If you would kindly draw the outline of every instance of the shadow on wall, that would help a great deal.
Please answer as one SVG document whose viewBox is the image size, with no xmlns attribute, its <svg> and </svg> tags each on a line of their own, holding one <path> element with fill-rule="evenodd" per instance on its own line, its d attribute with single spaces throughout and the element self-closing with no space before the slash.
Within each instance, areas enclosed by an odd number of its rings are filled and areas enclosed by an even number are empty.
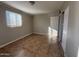
<svg viewBox="0 0 79 59">
<path fill-rule="evenodd" d="M 78 47 L 76 52 L 78 53 L 76 54 L 78 58 L 79 56 L 79 47 Z"/>
<path fill-rule="evenodd" d="M 59 32 L 51 27 L 48 27 L 48 35 L 49 43 L 51 44 L 52 43 L 56 43 L 57 41 L 57 33 Z"/>
</svg>

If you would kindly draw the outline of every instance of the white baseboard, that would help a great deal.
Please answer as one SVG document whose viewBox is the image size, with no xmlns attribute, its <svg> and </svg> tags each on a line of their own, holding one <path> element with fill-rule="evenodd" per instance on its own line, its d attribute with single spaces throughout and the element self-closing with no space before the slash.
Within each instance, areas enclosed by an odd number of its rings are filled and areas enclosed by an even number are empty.
<svg viewBox="0 0 79 59">
<path fill-rule="evenodd" d="M 67 57 L 67 55 L 62 45 L 62 44 L 60 45 L 62 46 L 64 53 L 64 57 Z"/>
<path fill-rule="evenodd" d="M 32 33 L 43 35 L 49 35 L 46 33 L 40 33 L 34 32 Z"/>
<path fill-rule="evenodd" d="M 66 53 L 64 51 L 64 57 L 68 57 Z"/>
<path fill-rule="evenodd" d="M 14 40 L 4 44 L 0 46 L 0 48 L 1 48 L 8 45 L 9 44 L 10 44 L 23 38 L 32 34 L 32 33 L 25 35 L 18 38 Z"/>
</svg>

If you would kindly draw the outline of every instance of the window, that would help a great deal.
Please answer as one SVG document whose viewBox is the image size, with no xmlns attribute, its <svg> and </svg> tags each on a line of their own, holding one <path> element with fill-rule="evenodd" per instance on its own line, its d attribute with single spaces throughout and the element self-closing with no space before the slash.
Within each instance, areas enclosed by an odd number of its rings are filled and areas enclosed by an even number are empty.
<svg viewBox="0 0 79 59">
<path fill-rule="evenodd" d="M 21 27 L 22 25 L 22 16 L 19 14 L 14 12 L 8 11 L 6 11 L 6 23 L 8 27 Z"/>
</svg>

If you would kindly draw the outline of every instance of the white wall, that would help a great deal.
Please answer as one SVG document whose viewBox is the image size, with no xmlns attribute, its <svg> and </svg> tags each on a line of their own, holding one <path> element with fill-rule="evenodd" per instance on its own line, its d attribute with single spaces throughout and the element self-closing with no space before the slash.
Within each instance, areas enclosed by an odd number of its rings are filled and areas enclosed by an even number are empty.
<svg viewBox="0 0 79 59">
<path fill-rule="evenodd" d="M 50 16 L 49 18 L 47 14 L 41 14 L 39 15 L 34 15 L 33 24 L 33 32 L 35 33 L 44 34 L 48 34 L 48 29 L 50 21 Z"/>
<path fill-rule="evenodd" d="M 68 23 L 68 32 L 67 37 L 66 50 L 65 48 L 67 56 L 74 57 L 78 56 L 78 54 L 79 50 L 78 52 L 79 44 L 79 2 L 77 1 L 75 2 L 70 2 L 68 3 L 69 9 L 69 16 L 68 20 L 69 18 Z"/>
<path fill-rule="evenodd" d="M 53 16 L 51 17 L 50 18 L 50 25 L 48 33 L 49 40 L 49 44 L 50 43 L 54 42 L 52 43 L 56 43 L 58 34 L 58 24 L 59 16 Z M 51 39 L 53 39 L 53 41 L 51 42 Z"/>
<path fill-rule="evenodd" d="M 54 29 L 58 31 L 58 24 L 59 16 L 53 16 L 51 17 L 50 18 L 50 26 Z"/>
</svg>

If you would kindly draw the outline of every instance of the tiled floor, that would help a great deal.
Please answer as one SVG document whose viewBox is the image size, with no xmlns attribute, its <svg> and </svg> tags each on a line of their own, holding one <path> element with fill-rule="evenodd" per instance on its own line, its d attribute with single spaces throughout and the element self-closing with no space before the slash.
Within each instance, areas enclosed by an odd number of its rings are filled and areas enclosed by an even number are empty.
<svg viewBox="0 0 79 59">
<path fill-rule="evenodd" d="M 58 43 L 57 42 L 55 42 L 52 40 L 52 43 L 51 44 L 49 43 L 49 39 L 46 36 L 43 35 L 33 34 L 29 36 L 24 38 L 17 41 L 8 45 L 2 48 L 0 48 L 0 54 L 1 56 L 30 57 L 31 55 L 32 57 L 48 57 L 51 56 L 51 57 L 63 57 L 64 55 L 63 55 L 63 50 L 62 50 L 62 47 L 60 45 L 58 45 Z M 59 46 L 60 46 L 60 47 Z"/>
</svg>

